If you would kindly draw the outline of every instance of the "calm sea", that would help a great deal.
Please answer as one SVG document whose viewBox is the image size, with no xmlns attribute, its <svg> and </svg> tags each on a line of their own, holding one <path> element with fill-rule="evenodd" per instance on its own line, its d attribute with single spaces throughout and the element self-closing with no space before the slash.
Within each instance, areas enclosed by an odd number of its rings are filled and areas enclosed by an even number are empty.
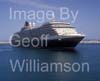
<svg viewBox="0 0 100 81">
<path fill-rule="evenodd" d="M 100 44 L 81 44 L 76 47 L 75 50 L 61 49 L 43 49 L 25 48 L 16 48 L 12 47 L 9 45 L 5 44 L 1 44 L 0 47 L 0 81 L 100 81 Z M 70 68 L 72 68 L 71 64 L 72 66 L 75 62 L 76 63 L 80 65 L 80 68 L 82 68 L 82 63 L 88 63 L 89 65 L 89 71 L 85 70 L 83 73 L 81 69 L 79 71 L 75 72 L 71 69 L 71 71 L 67 72 L 64 71 L 60 72 L 61 71 L 54 72 L 56 71 L 50 72 L 48 69 L 48 72 L 38 72 L 30 71 L 32 72 L 26 71 L 25 72 L 25 68 L 24 64 L 23 63 L 24 68 L 23 66 L 24 70 L 21 72 L 20 72 L 17 65 L 16 66 L 17 68 L 14 73 L 11 66 L 11 63 L 14 66 L 13 64 L 17 61 L 15 60 L 19 61 L 20 64 L 22 64 L 23 62 L 23 60 L 30 61 L 28 60 L 32 60 L 32 59 L 37 61 L 38 59 L 38 64 L 44 63 L 44 62 L 49 64 L 50 63 L 54 62 L 57 63 L 59 62 L 63 64 L 66 63 L 70 63 Z M 76 71 L 78 67 L 76 64 Z M 70 69 L 68 68 L 68 66 L 66 70 Z M 27 64 L 25 64 L 26 66 L 28 63 L 27 61 Z M 65 67 L 61 68 L 64 69 L 64 68 Z M 85 69 L 87 69 L 86 66 Z M 29 64 L 28 66 L 30 66 Z M 14 67 L 13 68 L 14 70 Z"/>
</svg>

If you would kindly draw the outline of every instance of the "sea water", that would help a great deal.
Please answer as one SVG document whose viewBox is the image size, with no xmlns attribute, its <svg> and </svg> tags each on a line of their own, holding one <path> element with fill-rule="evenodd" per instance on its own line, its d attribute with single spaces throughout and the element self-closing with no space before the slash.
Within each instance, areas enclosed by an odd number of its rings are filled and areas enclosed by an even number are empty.
<svg viewBox="0 0 100 81">
<path fill-rule="evenodd" d="M 100 79 L 100 44 L 80 44 L 74 49 L 61 49 L 55 48 L 57 49 L 49 49 L 31 48 L 16 48 L 9 46 L 11 45 L 5 44 L 0 44 L 0 81 L 99 81 Z M 56 67 L 56 69 L 53 65 L 51 68 L 50 64 L 53 63 L 59 63 L 63 66 L 61 67 Z M 85 63 L 89 64 L 85 66 L 86 67 L 81 66 Z M 67 64 L 67 66 L 65 68 L 64 65 L 66 62 Z M 83 67 L 84 71 L 82 69 Z M 31 65 L 34 64 L 36 65 Z M 45 65 L 47 66 L 42 66 Z M 52 72 L 51 70 L 52 67 Z"/>
</svg>

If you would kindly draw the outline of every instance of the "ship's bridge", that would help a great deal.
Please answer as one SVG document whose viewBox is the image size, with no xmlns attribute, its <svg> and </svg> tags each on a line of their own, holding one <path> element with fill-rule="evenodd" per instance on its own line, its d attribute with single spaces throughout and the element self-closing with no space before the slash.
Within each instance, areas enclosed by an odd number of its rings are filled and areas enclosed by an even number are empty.
<svg viewBox="0 0 100 81">
<path fill-rule="evenodd" d="M 60 22 L 54 21 L 55 22 L 50 22 L 50 23 L 52 27 L 58 34 L 59 35 L 74 35 L 78 34 L 76 30 L 75 31 L 75 27 L 72 26 L 68 23 L 64 22 Z"/>
</svg>

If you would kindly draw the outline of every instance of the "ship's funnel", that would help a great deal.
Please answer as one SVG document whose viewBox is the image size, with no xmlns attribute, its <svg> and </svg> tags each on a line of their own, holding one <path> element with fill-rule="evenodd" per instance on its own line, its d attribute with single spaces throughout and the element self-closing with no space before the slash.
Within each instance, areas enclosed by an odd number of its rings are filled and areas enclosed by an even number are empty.
<svg viewBox="0 0 100 81">
<path fill-rule="evenodd" d="M 24 28 L 28 29 L 32 29 L 32 26 L 31 22 L 27 22 L 27 20 L 24 25 Z"/>
<path fill-rule="evenodd" d="M 24 27 L 25 25 L 25 27 L 30 25 L 29 22 L 25 21 Z"/>
</svg>

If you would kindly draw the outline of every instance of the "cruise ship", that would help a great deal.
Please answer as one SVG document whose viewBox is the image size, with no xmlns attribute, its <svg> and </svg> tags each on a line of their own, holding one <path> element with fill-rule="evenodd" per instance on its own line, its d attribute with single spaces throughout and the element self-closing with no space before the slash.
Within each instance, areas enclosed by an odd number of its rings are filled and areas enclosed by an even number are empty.
<svg viewBox="0 0 100 81">
<path fill-rule="evenodd" d="M 77 32 L 75 28 L 75 27 L 72 26 L 68 23 L 61 21 L 52 21 L 45 23 L 39 27 L 35 27 L 34 23 L 33 25 L 28 22 L 25 22 L 24 26 L 22 28 L 19 32 L 14 33 L 14 35 L 12 37 L 11 41 L 12 45 L 19 46 L 23 46 L 23 45 L 27 47 L 30 46 L 34 45 L 32 46 L 35 47 L 44 47 L 49 48 L 47 47 L 55 48 L 55 47 L 59 48 L 57 47 L 62 48 L 73 48 L 85 37 L 84 35 Z M 20 43 L 17 41 L 20 40 Z M 23 41 L 24 39 L 24 43 Z M 30 40 L 32 41 L 29 41 Z M 23 43 L 25 44 L 22 44 Z"/>
</svg>

